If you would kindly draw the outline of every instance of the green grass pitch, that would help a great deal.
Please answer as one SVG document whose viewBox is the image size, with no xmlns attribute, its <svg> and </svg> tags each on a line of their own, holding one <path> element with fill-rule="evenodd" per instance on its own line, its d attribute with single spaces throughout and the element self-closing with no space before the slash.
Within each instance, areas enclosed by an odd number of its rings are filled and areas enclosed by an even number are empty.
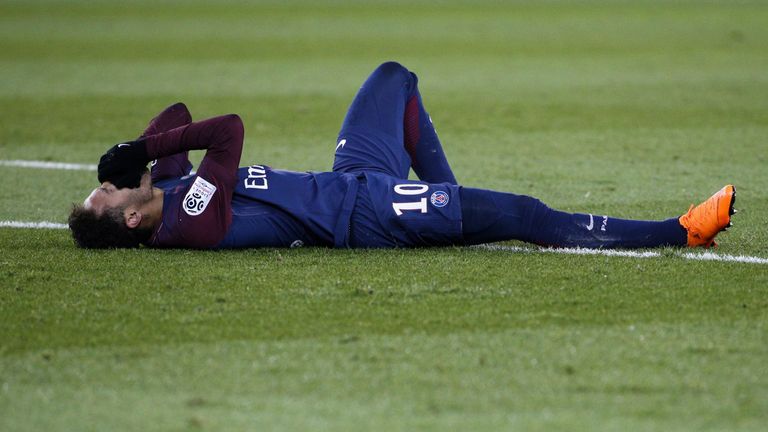
<svg viewBox="0 0 768 432">
<path fill-rule="evenodd" d="M 438 431 L 559 430 L 765 430 L 768 415 L 768 265 L 685 260 L 672 249 L 647 259 L 454 248 L 426 250 L 360 251 L 322 249 L 223 251 L 86 251 L 75 249 L 67 231 L 0 228 L 0 431 L 99 430 L 181 431 L 186 430 Z M 367 73 L 384 60 L 398 60 L 419 74 L 421 91 L 461 183 L 537 196 L 556 209 L 655 219 L 677 216 L 730 181 L 738 187 L 736 227 L 720 236 L 719 254 L 768 257 L 768 4 L 761 1 L 439 1 L 353 2 L 331 1 L 5 1 L 0 2 L 0 159 L 94 163 L 107 146 L 136 136 L 155 113 L 175 101 L 186 101 L 196 119 L 236 111 L 245 120 L 247 141 L 243 161 L 299 170 L 327 170 L 331 164 L 336 134 L 349 102 Z M 94 173 L 0 166 L 0 221 L 65 221 L 70 202 L 81 201 L 96 184 Z"/>
</svg>

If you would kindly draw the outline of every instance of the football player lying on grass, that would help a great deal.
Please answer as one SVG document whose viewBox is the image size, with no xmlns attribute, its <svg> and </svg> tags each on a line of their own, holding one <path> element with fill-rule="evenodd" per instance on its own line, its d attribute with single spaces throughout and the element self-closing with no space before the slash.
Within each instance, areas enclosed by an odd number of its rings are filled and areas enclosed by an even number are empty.
<svg viewBox="0 0 768 432">
<path fill-rule="evenodd" d="M 238 115 L 226 115 L 193 123 L 187 108 L 179 102 L 160 113 L 137 140 L 115 145 L 102 156 L 98 166 L 99 185 L 82 204 L 74 206 L 68 222 L 77 245 L 87 248 L 117 248 L 145 246 L 164 248 L 231 248 L 317 246 L 356 248 L 379 248 L 469 245 L 513 239 L 553 247 L 616 248 L 643 248 L 665 246 L 712 246 L 716 235 L 730 225 L 736 189 L 730 184 L 684 215 L 661 221 L 641 221 L 555 211 L 533 197 L 459 186 L 451 170 L 417 88 L 417 76 L 395 62 L 381 64 L 364 83 L 350 106 L 338 137 L 332 172 L 290 172 L 259 164 L 238 169 L 245 131 Z M 192 174 L 187 151 L 207 149 L 197 172 Z M 421 181 L 407 180 L 411 167 Z"/>
</svg>

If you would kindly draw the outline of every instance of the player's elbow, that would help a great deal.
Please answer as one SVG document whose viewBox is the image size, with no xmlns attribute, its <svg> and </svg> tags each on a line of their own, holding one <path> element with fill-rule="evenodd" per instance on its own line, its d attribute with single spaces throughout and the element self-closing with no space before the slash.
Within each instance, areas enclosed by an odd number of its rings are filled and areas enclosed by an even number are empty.
<svg viewBox="0 0 768 432">
<path fill-rule="evenodd" d="M 192 118 L 188 108 L 183 102 L 177 102 L 172 105 L 166 110 L 173 113 L 180 118 L 179 124 L 180 122 L 183 126 L 192 122 Z"/>
<path fill-rule="evenodd" d="M 242 141 L 244 134 L 244 126 L 242 120 L 239 115 L 235 114 L 229 114 L 221 117 L 221 121 L 220 126 L 226 133 L 230 137 L 235 139 L 239 138 L 240 141 Z"/>
<path fill-rule="evenodd" d="M 209 151 L 215 148 L 219 151 L 230 152 L 237 155 L 238 159 L 243 144 L 244 136 L 244 127 L 241 118 L 236 114 L 228 114 L 216 118 L 212 126 L 211 133 L 214 143 L 209 149 Z"/>
</svg>

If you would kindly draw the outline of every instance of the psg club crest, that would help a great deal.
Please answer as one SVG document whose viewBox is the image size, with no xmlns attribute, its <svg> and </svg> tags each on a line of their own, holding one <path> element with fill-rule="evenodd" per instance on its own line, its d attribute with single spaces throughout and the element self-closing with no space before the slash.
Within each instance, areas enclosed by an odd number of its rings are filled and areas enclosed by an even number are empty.
<svg viewBox="0 0 768 432">
<path fill-rule="evenodd" d="M 449 201 L 449 196 L 446 192 L 442 191 L 436 191 L 430 196 L 430 201 L 432 205 L 439 208 L 443 207 L 447 205 Z"/>
</svg>

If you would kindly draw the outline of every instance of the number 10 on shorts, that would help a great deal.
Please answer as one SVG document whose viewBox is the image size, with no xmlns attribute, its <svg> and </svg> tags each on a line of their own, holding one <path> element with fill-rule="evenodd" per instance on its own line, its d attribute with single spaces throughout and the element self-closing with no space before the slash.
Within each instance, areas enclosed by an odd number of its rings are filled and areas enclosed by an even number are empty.
<svg viewBox="0 0 768 432">
<path fill-rule="evenodd" d="M 420 211 L 420 213 L 427 213 L 427 197 L 422 197 L 419 201 L 405 202 L 393 202 L 392 206 L 397 216 L 401 216 L 406 211 Z M 415 196 L 424 194 L 429 190 L 429 186 L 422 184 L 399 184 L 394 187 L 394 192 L 402 196 Z"/>
</svg>

